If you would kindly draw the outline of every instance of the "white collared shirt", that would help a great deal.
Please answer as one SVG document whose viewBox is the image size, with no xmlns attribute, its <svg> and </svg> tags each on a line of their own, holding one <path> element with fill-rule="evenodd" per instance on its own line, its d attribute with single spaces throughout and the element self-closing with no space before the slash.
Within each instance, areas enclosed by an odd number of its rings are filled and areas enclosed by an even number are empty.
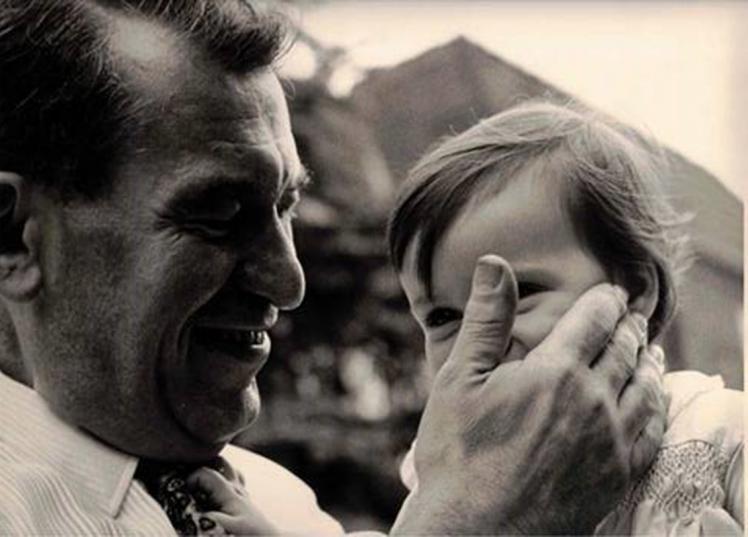
<svg viewBox="0 0 748 537">
<path fill-rule="evenodd" d="M 0 535 L 134 535 L 175 535 L 174 530 L 164 512 L 139 481 L 133 479 L 138 459 L 108 446 L 57 417 L 34 390 L 0 373 Z M 228 446 L 221 455 L 245 477 L 250 498 L 269 520 L 284 532 L 320 535 L 342 534 L 341 526 L 319 508 L 313 491 L 298 478 L 272 461 L 237 447 Z"/>
</svg>

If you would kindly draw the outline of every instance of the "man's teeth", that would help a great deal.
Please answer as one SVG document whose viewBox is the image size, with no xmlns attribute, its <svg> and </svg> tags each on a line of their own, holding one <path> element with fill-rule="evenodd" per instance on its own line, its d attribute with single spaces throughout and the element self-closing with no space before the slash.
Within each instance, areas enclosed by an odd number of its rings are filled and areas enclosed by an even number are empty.
<svg viewBox="0 0 748 537">
<path fill-rule="evenodd" d="M 265 331 L 252 331 L 230 330 L 215 330 L 215 337 L 224 341 L 231 342 L 253 346 L 263 344 L 265 336 Z"/>
<path fill-rule="evenodd" d="M 252 345 L 259 345 L 263 343 L 265 336 L 265 332 L 261 331 L 251 331 L 248 333 L 249 339 L 249 343 Z"/>
</svg>

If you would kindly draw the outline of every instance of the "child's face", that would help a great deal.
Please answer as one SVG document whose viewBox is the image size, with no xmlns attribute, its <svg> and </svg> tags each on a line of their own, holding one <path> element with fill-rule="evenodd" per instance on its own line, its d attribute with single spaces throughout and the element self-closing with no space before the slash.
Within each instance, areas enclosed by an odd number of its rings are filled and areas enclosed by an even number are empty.
<svg viewBox="0 0 748 537">
<path fill-rule="evenodd" d="M 431 370 L 435 373 L 445 361 L 456 339 L 463 310 L 469 296 L 473 271 L 478 257 L 489 253 L 501 256 L 512 266 L 518 282 L 519 300 L 510 346 L 504 361 L 520 360 L 547 336 L 555 324 L 585 290 L 607 279 L 604 269 L 594 257 L 582 248 L 574 234 L 571 223 L 561 207 L 562 187 L 555 181 L 542 181 L 534 165 L 510 180 L 501 193 L 485 202 L 481 200 L 466 209 L 447 231 L 433 254 L 432 300 L 428 299 L 415 267 L 415 248 L 412 243 L 406 253 L 404 267 L 399 276 L 414 315 L 425 335 L 425 352 Z"/>
</svg>

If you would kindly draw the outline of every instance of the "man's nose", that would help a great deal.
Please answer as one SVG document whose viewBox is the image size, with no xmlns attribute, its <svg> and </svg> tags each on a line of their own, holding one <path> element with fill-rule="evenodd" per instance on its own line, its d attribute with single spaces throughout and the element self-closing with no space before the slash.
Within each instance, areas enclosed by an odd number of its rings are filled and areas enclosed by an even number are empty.
<svg viewBox="0 0 748 537">
<path fill-rule="evenodd" d="M 276 220 L 265 233 L 255 238 L 247 248 L 240 268 L 242 289 L 265 298 L 278 309 L 293 309 L 301 303 L 305 292 L 305 280 L 303 270 L 297 255 L 290 226 Z"/>
</svg>

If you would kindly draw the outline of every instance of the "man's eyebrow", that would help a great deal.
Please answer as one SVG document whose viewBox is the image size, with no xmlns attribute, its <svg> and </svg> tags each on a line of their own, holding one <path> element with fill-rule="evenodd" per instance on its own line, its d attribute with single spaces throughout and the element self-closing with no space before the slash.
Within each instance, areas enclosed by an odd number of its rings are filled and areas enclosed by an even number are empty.
<svg viewBox="0 0 748 537">
<path fill-rule="evenodd" d="M 174 186 L 170 190 L 168 198 L 170 199 L 171 204 L 192 203 L 203 201 L 211 195 L 215 195 L 223 193 L 237 193 L 242 188 L 242 184 L 231 178 L 222 174 L 200 176 L 198 180 L 189 181 Z"/>
</svg>

